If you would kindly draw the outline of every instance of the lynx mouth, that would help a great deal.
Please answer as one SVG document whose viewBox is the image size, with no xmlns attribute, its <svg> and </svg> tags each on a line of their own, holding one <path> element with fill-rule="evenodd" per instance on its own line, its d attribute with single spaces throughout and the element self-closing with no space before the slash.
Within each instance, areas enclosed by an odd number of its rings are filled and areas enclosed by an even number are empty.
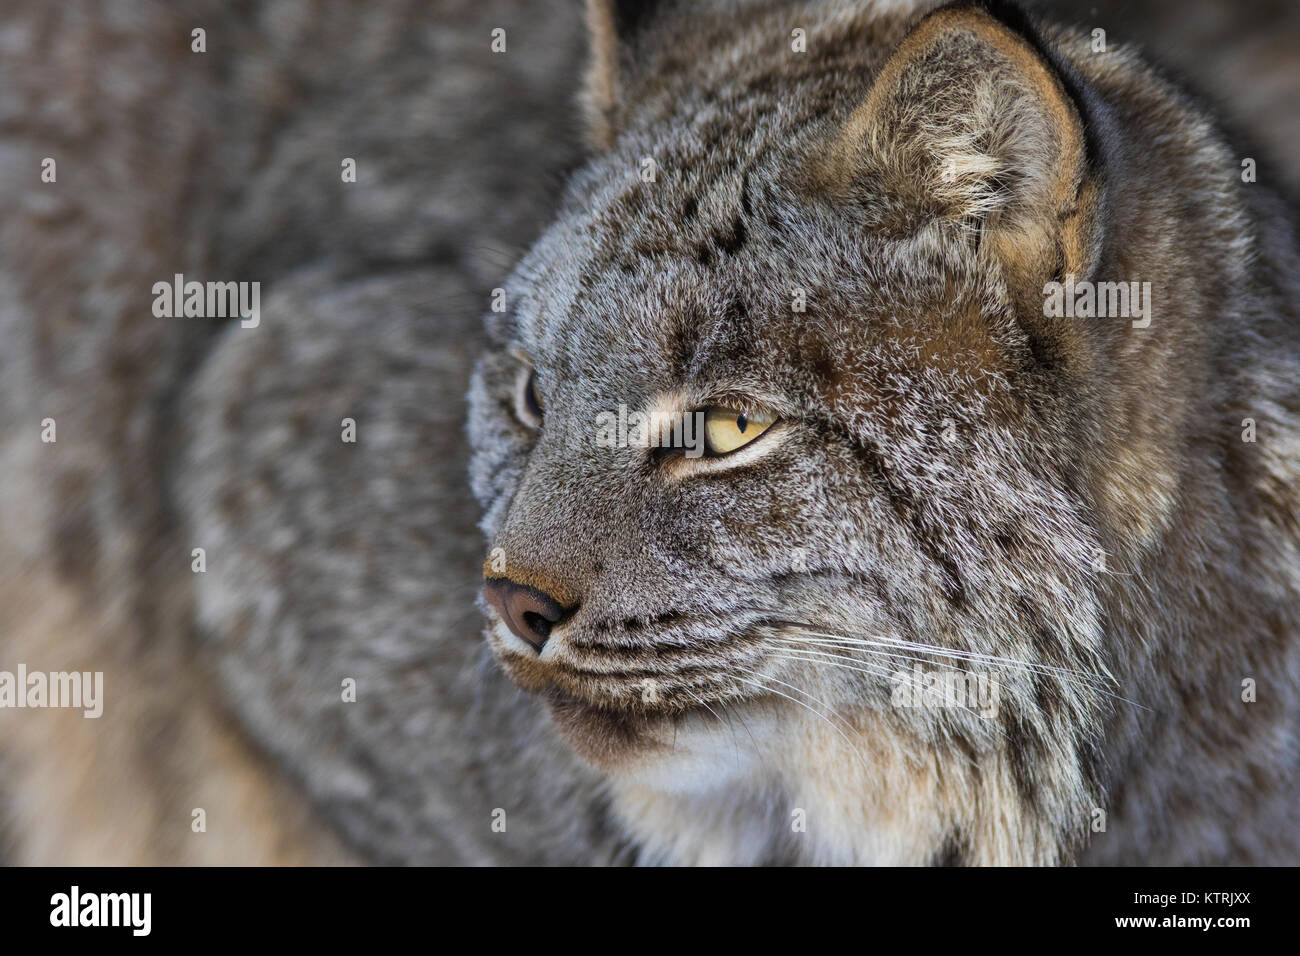
<svg viewBox="0 0 1300 956">
<path fill-rule="evenodd" d="M 765 658 L 761 634 L 772 627 L 768 621 L 674 616 L 672 628 L 645 627 L 633 629 L 586 628 L 561 635 L 556 646 L 540 656 L 507 652 L 497 654 L 509 676 L 522 689 L 581 705 L 592 719 L 609 714 L 631 719 L 660 721 L 716 706 L 724 706 L 755 694 L 753 682 L 737 678 L 737 674 L 758 673 Z"/>
<path fill-rule="evenodd" d="M 605 772 L 641 772 L 694 749 L 686 744 L 701 727 L 711 739 L 718 736 L 718 725 L 728 724 L 736 708 L 768 696 L 766 680 L 772 623 L 755 615 L 702 618 L 673 614 L 638 627 L 587 627 L 559 630 L 543 654 L 517 653 L 497 644 L 498 659 L 511 680 L 522 689 L 544 699 L 554 727 L 570 749 L 586 762 Z"/>
<path fill-rule="evenodd" d="M 735 680 L 729 673 L 729 661 L 716 663 L 682 666 L 670 663 L 661 668 L 630 668 L 616 667 L 592 669 L 555 662 L 527 662 L 507 666 L 508 673 L 525 690 L 579 705 L 591 711 L 655 721 L 660 721 L 713 707 L 724 706 L 754 695 L 752 686 Z M 757 668 L 758 660 L 746 656 L 745 669 Z"/>
</svg>

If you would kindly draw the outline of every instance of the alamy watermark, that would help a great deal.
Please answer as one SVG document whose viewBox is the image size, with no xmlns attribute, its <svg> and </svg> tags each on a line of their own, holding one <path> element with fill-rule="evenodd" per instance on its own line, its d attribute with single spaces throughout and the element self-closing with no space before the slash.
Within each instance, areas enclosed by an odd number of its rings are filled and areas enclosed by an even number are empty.
<svg viewBox="0 0 1300 956">
<path fill-rule="evenodd" d="M 650 447 L 682 449 L 687 458 L 698 458 L 705 452 L 705 415 L 704 411 L 682 412 L 628 410 L 626 404 L 620 404 L 617 413 L 606 411 L 599 413 L 595 420 L 596 431 L 595 444 L 602 448 Z"/>
<path fill-rule="evenodd" d="M 1150 282 L 1093 282 L 1086 280 L 1076 282 L 1073 275 L 1067 275 L 1064 283 L 1054 281 L 1046 283 L 1043 288 L 1044 302 L 1044 315 L 1048 317 L 1131 318 L 1133 328 L 1148 328 L 1151 322 L 1152 299 Z"/>
<path fill-rule="evenodd" d="M 82 708 L 84 718 L 99 718 L 103 711 L 103 672 L 56 672 L 28 671 L 25 664 L 19 663 L 16 672 L 0 671 L 0 708 Z"/>
<path fill-rule="evenodd" d="M 918 663 L 910 671 L 901 669 L 891 676 L 891 702 L 894 706 L 910 708 L 960 708 L 974 711 L 984 718 L 992 718 L 997 715 L 1000 697 L 1000 685 L 984 673 L 968 672 L 951 669 L 926 669 Z"/>
<path fill-rule="evenodd" d="M 135 937 L 149 936 L 151 931 L 151 892 L 98 893 L 82 891 L 78 885 L 72 885 L 68 893 L 56 893 L 50 897 L 51 912 L 49 919 L 51 927 L 118 927 L 130 929 Z"/>
<path fill-rule="evenodd" d="M 154 295 L 153 316 L 161 318 L 189 317 L 212 318 L 241 318 L 241 328 L 256 328 L 260 322 L 260 282 L 210 282 L 186 281 L 183 274 L 176 273 L 172 282 L 160 281 L 151 286 Z"/>
</svg>

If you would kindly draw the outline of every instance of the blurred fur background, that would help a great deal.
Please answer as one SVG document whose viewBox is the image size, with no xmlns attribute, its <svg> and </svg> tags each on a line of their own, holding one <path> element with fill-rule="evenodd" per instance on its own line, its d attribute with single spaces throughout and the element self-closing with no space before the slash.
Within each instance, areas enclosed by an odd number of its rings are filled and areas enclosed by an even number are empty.
<svg viewBox="0 0 1300 956">
<path fill-rule="evenodd" d="M 569 862 L 568 846 L 601 846 L 611 862 L 625 852 L 597 809 L 560 818 L 529 807 L 528 788 L 541 778 L 554 793 L 589 773 L 547 734 L 540 708 L 504 717 L 516 693 L 483 658 L 474 601 L 482 549 L 466 484 L 462 399 L 490 292 L 539 230 L 563 177 L 582 157 L 575 93 L 586 50 L 578 0 L 403 0 L 381 4 L 295 0 L 9 0 L 0 11 L 0 669 L 104 670 L 105 715 L 0 710 L 0 858 L 12 863 L 269 862 Z M 1130 0 L 1126 2 L 1028 4 L 1060 19 L 1106 29 L 1109 43 L 1137 43 L 1217 109 L 1264 182 L 1297 196 L 1300 137 L 1300 6 L 1281 0 Z M 151 287 L 178 272 L 188 279 L 262 282 L 263 335 L 238 341 L 228 320 L 153 318 Z M 471 727 L 491 710 L 517 731 L 453 755 L 425 745 Z M 450 808 L 481 803 L 484 822 L 504 793 L 520 808 L 508 834 L 459 825 Z M 346 459 L 337 432 L 341 417 L 356 417 L 366 457 Z M 340 676 L 358 679 L 359 703 L 337 707 Z M 190 550 L 205 547 L 210 572 L 192 574 Z M 531 776 L 506 773 L 505 753 L 529 763 Z M 57 160 L 57 183 L 40 182 L 42 158 Z M 357 160 L 357 183 L 340 182 L 342 158 Z M 192 833 L 191 811 L 205 808 L 209 833 Z M 44 418 L 57 421 L 57 443 L 39 441 Z M 507 53 L 492 53 L 490 32 L 506 29 Z M 206 30 L 207 52 L 190 52 L 193 28 Z"/>
</svg>

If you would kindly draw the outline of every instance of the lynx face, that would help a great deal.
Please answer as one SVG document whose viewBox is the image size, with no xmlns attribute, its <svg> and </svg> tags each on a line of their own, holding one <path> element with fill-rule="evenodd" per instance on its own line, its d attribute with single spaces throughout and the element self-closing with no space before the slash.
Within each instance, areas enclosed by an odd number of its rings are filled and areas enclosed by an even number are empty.
<svg viewBox="0 0 1300 956">
<path fill-rule="evenodd" d="M 1080 253 L 1073 219 L 1086 184 L 1075 130 L 1055 126 L 1073 107 L 1025 42 L 985 15 L 972 11 L 925 20 L 884 67 L 863 52 L 877 79 L 850 86 L 812 66 L 793 76 L 703 70 L 640 109 L 625 107 L 614 145 L 573 178 L 559 217 L 506 284 L 508 311 L 489 317 L 492 351 L 481 360 L 471 392 L 472 475 L 492 553 L 485 565 L 487 641 L 519 686 L 544 695 L 570 744 L 603 769 L 630 772 L 691 750 L 703 727 L 731 715 L 826 723 L 842 735 L 884 735 L 916 758 L 997 752 L 1009 789 L 1032 806 L 1045 767 L 1082 801 L 1096 771 L 1086 732 L 1109 702 L 1099 631 L 1096 558 L 1103 548 L 1079 445 L 1089 431 L 1087 394 L 1075 388 L 1065 343 L 1026 313 L 1027 292 Z M 695 417 L 715 426 L 704 454 L 607 440 L 621 412 Z M 970 706 L 907 706 L 927 674 L 944 670 L 997 685 L 996 713 Z M 961 72 L 974 60 L 985 68 L 974 91 L 934 65 Z M 1012 130 L 998 125 L 1009 110 L 1025 119 Z M 967 155 L 978 128 L 986 153 Z M 1069 216 L 1050 206 L 1067 192 Z"/>
</svg>

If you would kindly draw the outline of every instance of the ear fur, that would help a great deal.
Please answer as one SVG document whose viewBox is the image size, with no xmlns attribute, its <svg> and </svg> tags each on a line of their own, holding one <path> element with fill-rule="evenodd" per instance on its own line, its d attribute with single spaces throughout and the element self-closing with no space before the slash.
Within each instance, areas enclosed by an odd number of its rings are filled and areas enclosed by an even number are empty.
<svg viewBox="0 0 1300 956">
<path fill-rule="evenodd" d="M 605 148 L 612 144 L 618 129 L 617 114 L 625 96 L 636 40 L 658 8 L 668 4 L 654 0 L 586 0 L 586 17 L 590 51 L 584 91 L 584 110 L 586 114 L 589 141 L 598 148 Z"/>
<path fill-rule="evenodd" d="M 1060 76 L 1031 39 L 977 4 L 961 3 L 939 9 L 918 22 L 885 63 L 864 101 L 856 108 L 828 152 L 821 172 L 823 181 L 842 188 L 863 176 L 888 184 L 916 207 L 940 217 L 976 227 L 981 240 L 1009 269 L 1034 282 L 1044 276 L 1089 273 L 1096 257 L 1097 183 L 1090 169 L 1083 117 Z"/>
</svg>

